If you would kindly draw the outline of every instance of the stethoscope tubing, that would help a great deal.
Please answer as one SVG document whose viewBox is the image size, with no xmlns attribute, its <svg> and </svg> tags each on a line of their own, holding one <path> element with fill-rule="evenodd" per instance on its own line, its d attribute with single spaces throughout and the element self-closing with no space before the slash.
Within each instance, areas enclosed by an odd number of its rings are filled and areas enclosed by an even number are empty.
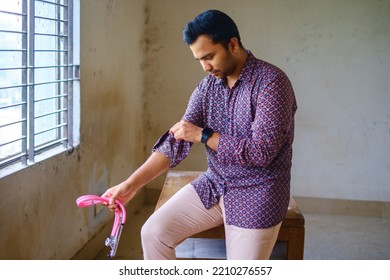
<svg viewBox="0 0 390 280">
<path fill-rule="evenodd" d="M 108 205 L 110 199 L 106 197 L 102 197 L 97 195 L 83 195 L 76 200 L 76 204 L 80 207 L 85 208 L 83 207 L 88 207 L 94 205 L 101 204 Z M 124 225 L 126 221 L 126 211 L 124 205 L 118 200 L 114 201 L 119 207 L 119 209 L 115 211 L 114 224 L 111 233 L 112 236 L 116 236 L 117 233 L 120 226 L 120 225 Z"/>
</svg>

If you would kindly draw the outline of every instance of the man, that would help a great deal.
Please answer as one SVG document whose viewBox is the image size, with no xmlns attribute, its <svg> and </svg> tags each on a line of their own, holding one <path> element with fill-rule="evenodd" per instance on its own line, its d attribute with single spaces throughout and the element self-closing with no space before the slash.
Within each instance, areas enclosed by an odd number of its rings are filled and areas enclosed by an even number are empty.
<svg viewBox="0 0 390 280">
<path fill-rule="evenodd" d="M 111 197 L 109 207 L 114 210 L 116 206 L 114 202 L 117 198 L 126 204 L 138 190 L 164 172 L 180 163 L 187 155 L 192 144 L 201 142 L 205 145 L 209 169 L 198 178 L 183 188 L 149 218 L 141 231 L 144 259 L 175 259 L 175 247 L 189 236 L 221 224 L 225 225 L 227 259 L 269 259 L 276 240 L 279 230 L 289 204 L 292 151 L 294 131 L 294 115 L 297 108 L 293 90 L 288 78 L 281 70 L 270 64 L 255 58 L 251 52 L 244 49 L 236 25 L 230 17 L 218 10 L 207 10 L 187 24 L 183 32 L 184 42 L 189 45 L 193 55 L 209 75 L 204 78 L 193 92 L 182 120 L 172 126 L 156 143 L 148 160 L 124 182 L 107 190 L 103 196 Z"/>
</svg>

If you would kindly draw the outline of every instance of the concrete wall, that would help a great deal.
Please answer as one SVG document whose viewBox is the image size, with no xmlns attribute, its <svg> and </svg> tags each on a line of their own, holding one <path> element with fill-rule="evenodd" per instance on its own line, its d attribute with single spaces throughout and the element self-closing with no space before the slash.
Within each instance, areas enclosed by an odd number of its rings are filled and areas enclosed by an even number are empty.
<svg viewBox="0 0 390 280">
<path fill-rule="evenodd" d="M 146 32 L 149 43 L 147 57 L 146 112 L 149 130 L 147 136 L 148 146 L 152 145 L 158 136 L 181 117 L 187 104 L 188 98 L 199 81 L 204 75 L 199 64 L 195 61 L 188 47 L 182 43 L 181 33 L 184 25 L 201 11 L 212 8 L 221 9 L 233 17 L 239 28 L 244 46 L 252 51 L 257 57 L 275 64 L 283 69 L 289 76 L 295 89 L 299 108 L 296 117 L 296 139 L 294 145 L 294 153 L 292 191 L 295 196 L 353 200 L 390 201 L 390 31 L 390 1 L 362 0 L 293 1 L 285 0 L 274 1 L 242 0 L 198 1 L 148 0 L 148 21 Z M 177 168 L 197 170 L 206 168 L 202 149 L 200 144 L 194 153 Z"/>
<path fill-rule="evenodd" d="M 81 131 L 80 146 L 71 154 L 64 153 L 39 163 L 6 177 L 0 179 L 0 259 L 69 259 L 95 235 L 113 215 L 102 207 L 94 211 L 93 206 L 83 210 L 76 206 L 75 201 L 80 195 L 101 193 L 110 185 L 118 183 L 127 177 L 130 172 L 139 166 L 144 156 L 143 140 L 142 109 L 143 73 L 141 69 L 144 58 L 142 43 L 144 24 L 144 0 L 128 0 L 104 1 L 81 0 Z"/>
</svg>

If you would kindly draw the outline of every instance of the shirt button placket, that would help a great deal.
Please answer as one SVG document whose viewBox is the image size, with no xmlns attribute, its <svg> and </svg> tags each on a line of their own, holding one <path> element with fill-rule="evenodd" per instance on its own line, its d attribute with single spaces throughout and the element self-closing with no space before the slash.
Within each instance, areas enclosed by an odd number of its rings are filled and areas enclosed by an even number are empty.
<svg viewBox="0 0 390 280">
<path fill-rule="evenodd" d="M 226 108 L 227 108 L 226 112 L 227 116 L 226 118 L 227 126 L 227 130 L 229 134 L 229 135 L 233 135 L 233 131 L 234 107 L 234 99 L 235 101 L 234 94 L 234 89 L 228 89 L 227 95 L 227 104 Z"/>
</svg>

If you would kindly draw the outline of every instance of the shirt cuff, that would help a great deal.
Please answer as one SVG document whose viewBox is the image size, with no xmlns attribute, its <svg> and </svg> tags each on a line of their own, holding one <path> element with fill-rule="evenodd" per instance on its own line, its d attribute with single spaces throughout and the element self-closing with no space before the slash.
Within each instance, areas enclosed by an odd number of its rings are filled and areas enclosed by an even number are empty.
<svg viewBox="0 0 390 280">
<path fill-rule="evenodd" d="M 170 135 L 168 130 L 157 140 L 156 144 L 152 147 L 152 152 L 158 151 L 170 160 L 170 168 L 177 166 L 180 162 L 186 158 L 190 150 L 192 143 L 185 141 L 177 141 L 171 133 Z"/>
</svg>

